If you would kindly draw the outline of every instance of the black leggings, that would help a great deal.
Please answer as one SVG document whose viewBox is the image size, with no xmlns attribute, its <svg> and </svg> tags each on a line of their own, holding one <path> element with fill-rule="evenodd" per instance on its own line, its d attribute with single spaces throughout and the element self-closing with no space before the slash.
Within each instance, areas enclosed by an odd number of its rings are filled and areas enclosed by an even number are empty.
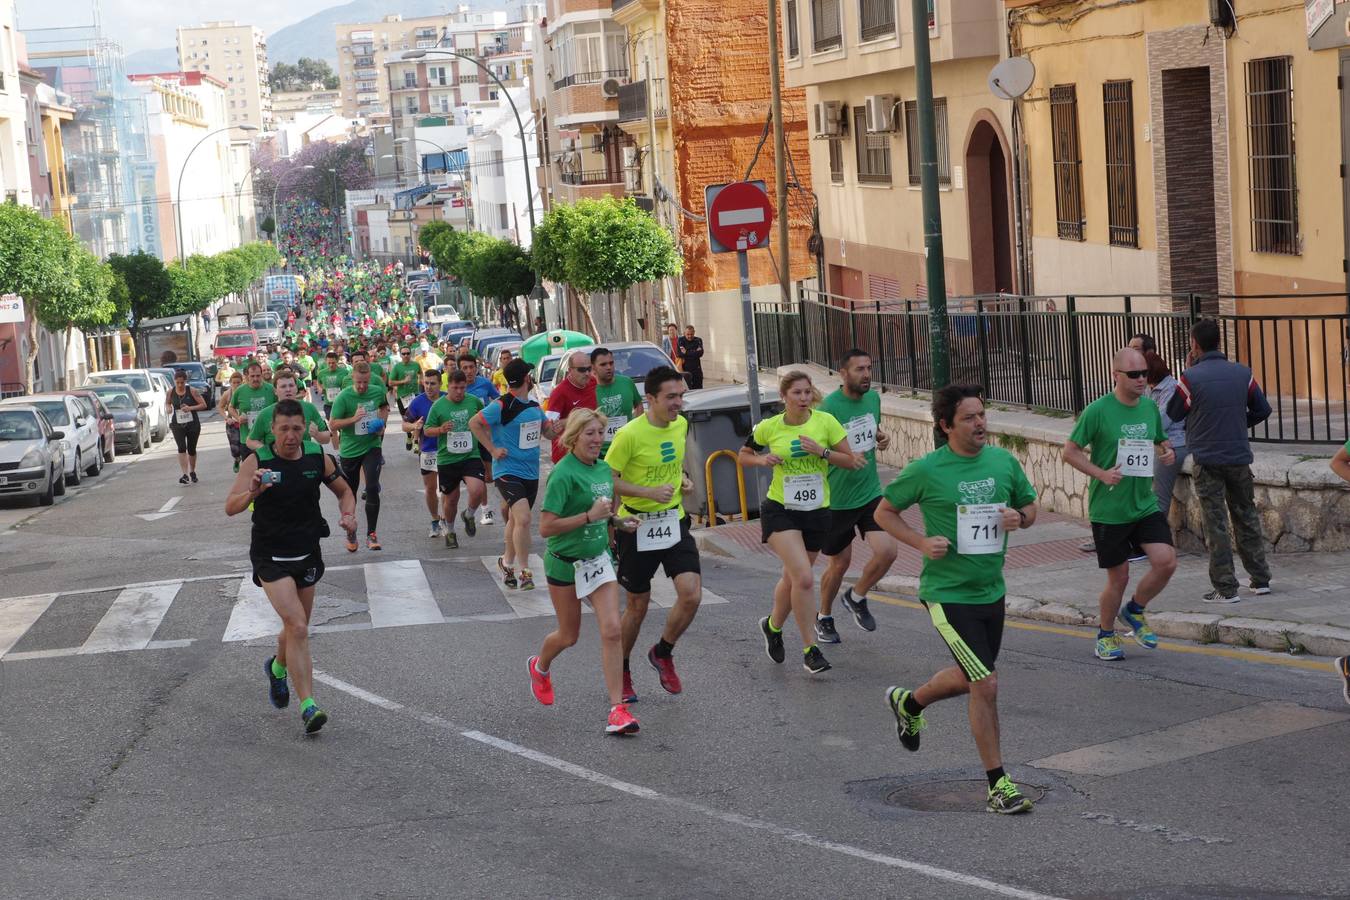
<svg viewBox="0 0 1350 900">
<path fill-rule="evenodd" d="M 199 422 L 187 425 L 171 425 L 171 430 L 177 445 L 177 453 L 186 453 L 191 456 L 197 455 L 197 445 L 201 429 Z"/>
<path fill-rule="evenodd" d="M 367 533 L 374 533 L 377 529 L 377 524 L 380 508 L 380 474 L 383 464 L 382 449 L 376 448 L 370 450 L 362 456 L 350 458 L 343 457 L 339 459 L 342 472 L 354 493 L 358 491 L 362 475 L 364 474 L 366 485 L 366 493 L 365 508 L 367 520 Z"/>
</svg>

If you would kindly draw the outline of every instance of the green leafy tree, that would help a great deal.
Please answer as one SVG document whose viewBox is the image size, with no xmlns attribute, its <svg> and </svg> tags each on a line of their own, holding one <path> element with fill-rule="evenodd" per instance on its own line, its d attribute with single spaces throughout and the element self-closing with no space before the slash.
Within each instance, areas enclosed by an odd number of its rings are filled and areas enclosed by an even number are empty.
<svg viewBox="0 0 1350 900">
<path fill-rule="evenodd" d="M 540 277 L 558 283 L 568 282 L 568 251 L 572 241 L 572 232 L 578 219 L 577 206 L 566 204 L 557 204 L 552 207 L 539 223 L 533 233 L 531 250 L 532 258 Z"/>
<path fill-rule="evenodd" d="M 432 249 L 436 239 L 445 233 L 453 231 L 453 227 L 443 221 L 435 220 L 422 225 L 418 231 L 417 238 L 419 246 L 428 251 Z"/>
<path fill-rule="evenodd" d="M 172 314 L 171 301 L 172 281 L 162 261 L 157 257 L 142 251 L 128 255 L 110 255 L 108 263 L 116 283 L 111 293 L 116 308 L 111 324 L 125 325 L 132 334 L 134 346 L 139 346 L 140 328 L 144 320 L 167 317 Z"/>
<path fill-rule="evenodd" d="M 528 254 L 516 244 L 479 233 L 474 233 L 465 247 L 458 262 L 463 282 L 475 295 L 492 298 L 501 305 L 529 293 L 535 281 Z"/>
<path fill-rule="evenodd" d="M 259 225 L 260 230 L 270 237 L 274 235 L 276 231 L 276 223 L 274 217 L 269 213 Z"/>
<path fill-rule="evenodd" d="M 442 233 L 432 242 L 430 247 L 433 263 L 443 272 L 456 278 L 461 278 L 458 268 L 459 258 L 468 240 L 468 235 L 453 229 Z"/>
</svg>

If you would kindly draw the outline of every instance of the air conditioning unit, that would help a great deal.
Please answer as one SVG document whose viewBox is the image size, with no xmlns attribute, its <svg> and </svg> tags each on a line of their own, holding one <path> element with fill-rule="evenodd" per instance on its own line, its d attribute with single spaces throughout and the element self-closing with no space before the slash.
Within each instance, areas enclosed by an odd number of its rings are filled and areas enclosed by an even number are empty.
<svg viewBox="0 0 1350 900">
<path fill-rule="evenodd" d="M 607 98 L 617 98 L 621 84 L 620 80 L 616 78 L 607 78 L 602 83 L 601 87 L 602 95 Z"/>
<path fill-rule="evenodd" d="M 896 130 L 896 124 L 895 109 L 896 103 L 894 95 L 885 94 L 881 95 L 870 95 L 865 98 L 865 106 L 866 128 L 869 133 L 888 133 Z"/>
<path fill-rule="evenodd" d="M 626 146 L 622 148 L 622 163 L 624 168 L 629 169 L 634 169 L 638 167 L 639 163 L 639 152 L 638 147 Z"/>
<path fill-rule="evenodd" d="M 845 132 L 846 127 L 843 101 L 824 101 L 814 105 L 815 137 L 826 138 L 841 137 Z"/>
</svg>

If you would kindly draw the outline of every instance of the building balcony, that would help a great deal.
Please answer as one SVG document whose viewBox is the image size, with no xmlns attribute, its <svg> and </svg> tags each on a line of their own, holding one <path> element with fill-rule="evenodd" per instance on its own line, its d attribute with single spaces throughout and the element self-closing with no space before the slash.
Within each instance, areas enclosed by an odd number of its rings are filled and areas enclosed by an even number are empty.
<svg viewBox="0 0 1350 900">
<path fill-rule="evenodd" d="M 622 171 L 594 170 L 596 171 L 565 171 L 560 174 L 559 180 L 561 184 L 573 186 L 618 185 L 621 189 L 624 182 L 624 176 Z"/>
<path fill-rule="evenodd" d="M 611 7 L 614 21 L 619 24 L 627 26 L 640 18 L 645 14 L 651 14 L 660 12 L 660 0 L 611 0 Z"/>
<path fill-rule="evenodd" d="M 644 80 L 621 86 L 618 93 L 619 123 L 637 122 L 646 123 L 648 119 L 648 95 L 650 81 L 651 108 L 652 118 L 659 121 L 667 119 L 669 106 L 665 79 L 644 79 Z"/>
<path fill-rule="evenodd" d="M 554 82 L 554 90 L 559 91 L 575 85 L 594 84 L 600 84 L 612 77 L 626 83 L 630 77 L 627 69 L 612 69 L 581 73 L 574 73 Z"/>
</svg>

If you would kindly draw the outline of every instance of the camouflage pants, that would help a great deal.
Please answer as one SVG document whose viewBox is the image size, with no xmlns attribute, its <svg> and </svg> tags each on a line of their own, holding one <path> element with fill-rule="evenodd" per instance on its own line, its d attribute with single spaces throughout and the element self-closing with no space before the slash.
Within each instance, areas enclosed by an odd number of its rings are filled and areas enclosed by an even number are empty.
<svg viewBox="0 0 1350 900">
<path fill-rule="evenodd" d="M 1269 585 L 1271 574 L 1266 560 L 1263 534 L 1259 516 L 1255 508 L 1253 478 L 1248 465 L 1204 465 L 1196 464 L 1194 486 L 1202 506 L 1204 535 L 1210 556 L 1209 576 L 1213 587 L 1230 596 L 1237 594 L 1238 584 L 1233 561 L 1233 536 L 1240 559 L 1255 586 Z M 1230 512 L 1233 533 L 1230 538 Z"/>
</svg>

